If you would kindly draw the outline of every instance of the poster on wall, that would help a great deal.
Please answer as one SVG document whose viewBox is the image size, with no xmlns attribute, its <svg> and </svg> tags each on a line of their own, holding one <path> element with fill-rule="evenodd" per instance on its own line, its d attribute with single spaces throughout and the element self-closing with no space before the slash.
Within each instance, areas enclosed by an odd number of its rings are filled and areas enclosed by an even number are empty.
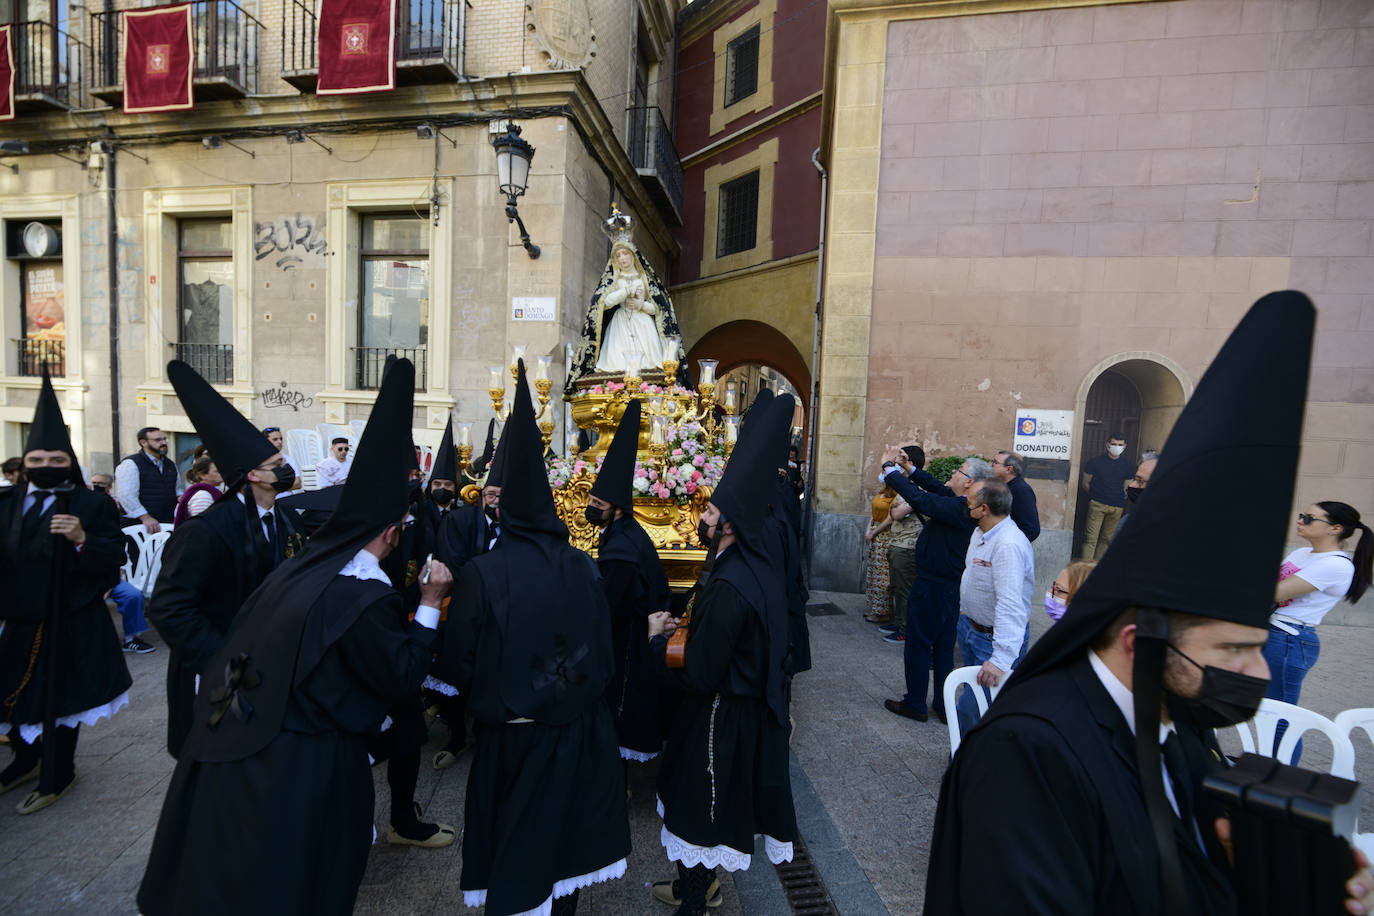
<svg viewBox="0 0 1374 916">
<path fill-rule="evenodd" d="M 31 340 L 65 341 L 64 294 L 62 266 L 60 262 L 26 264 L 24 272 L 25 337 Z"/>
<path fill-rule="evenodd" d="M 1033 478 L 1067 480 L 1071 461 L 1074 415 L 1073 411 L 1020 408 L 1016 411 L 1012 450 L 1026 460 L 1026 476 Z"/>
</svg>

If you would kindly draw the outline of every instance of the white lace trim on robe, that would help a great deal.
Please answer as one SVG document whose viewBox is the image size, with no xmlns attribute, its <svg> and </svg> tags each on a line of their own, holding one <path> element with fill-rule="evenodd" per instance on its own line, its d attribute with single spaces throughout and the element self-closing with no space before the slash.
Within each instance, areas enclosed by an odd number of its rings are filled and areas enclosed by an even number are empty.
<svg viewBox="0 0 1374 916">
<path fill-rule="evenodd" d="M 512 916 L 551 916 L 553 899 L 565 897 L 582 888 L 623 877 L 626 870 L 627 860 L 623 858 L 616 862 L 590 873 L 557 881 L 550 896 L 537 907 Z M 469 907 L 480 907 L 485 905 L 487 890 L 464 890 L 464 904 Z"/>
<path fill-rule="evenodd" d="M 350 561 L 340 570 L 339 575 L 351 577 L 361 580 L 372 580 L 381 582 L 389 586 L 392 584 L 390 578 L 382 571 L 377 557 L 365 549 L 358 551 Z"/>
<path fill-rule="evenodd" d="M 619 751 L 620 757 L 624 760 L 639 762 L 647 762 L 653 760 L 658 756 L 658 752 L 647 753 L 620 746 Z"/>
<path fill-rule="evenodd" d="M 57 726 L 74 727 L 78 725 L 93 726 L 103 718 L 111 718 L 124 707 L 128 705 L 130 694 L 126 691 L 110 702 L 72 715 L 59 717 L 54 721 Z M 31 724 L 20 723 L 18 727 L 20 736 L 25 743 L 31 744 L 43 735 L 43 723 Z M 0 734 L 8 734 L 11 728 L 11 723 L 0 723 Z"/>
<path fill-rule="evenodd" d="M 670 861 L 678 861 L 689 868 L 701 865 L 711 868 L 723 866 L 727 871 L 748 870 L 752 861 L 752 855 L 725 845 L 709 847 L 700 847 L 673 834 L 664 824 L 661 831 L 661 842 Z M 794 852 L 792 842 L 784 842 L 765 834 L 761 835 L 765 842 L 765 852 L 771 863 L 775 865 L 792 861 Z M 665 813 L 662 802 L 658 798 L 657 809 L 661 819 Z"/>
<path fill-rule="evenodd" d="M 427 675 L 422 684 L 422 689 L 426 689 L 434 691 L 447 696 L 456 696 L 460 695 L 459 689 L 431 675 Z"/>
</svg>

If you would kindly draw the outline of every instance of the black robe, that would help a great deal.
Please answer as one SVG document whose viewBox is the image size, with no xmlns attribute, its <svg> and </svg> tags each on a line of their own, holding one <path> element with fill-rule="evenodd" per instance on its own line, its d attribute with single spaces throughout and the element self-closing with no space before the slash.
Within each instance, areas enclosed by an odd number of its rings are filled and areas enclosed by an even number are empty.
<svg viewBox="0 0 1374 916">
<path fill-rule="evenodd" d="M 568 682 L 568 692 L 589 697 L 578 711 L 558 710 L 557 720 L 548 722 L 536 708 L 527 716 L 513 708 L 507 693 L 547 693 L 540 685 L 532 691 L 510 690 L 503 627 L 520 627 L 522 609 L 494 600 L 483 576 L 504 576 L 498 550 L 466 564 L 456 578 L 438 664 L 440 676 L 468 696 L 468 707 L 479 724 L 465 801 L 461 886 L 468 906 L 485 905 L 488 916 L 523 912 L 540 906 L 550 895 L 621 875 L 630 849 L 627 803 L 613 720 L 602 694 L 611 669 L 610 624 L 593 562 L 584 553 L 585 574 L 575 590 L 592 599 L 577 610 L 594 621 L 595 639 L 578 658 L 565 658 L 557 675 Z M 540 679 L 543 671 L 532 663 L 519 674 L 524 681 Z"/>
<path fill-rule="evenodd" d="M 176 528 L 164 547 L 162 568 L 147 608 L 147 615 L 170 648 L 167 672 L 168 752 L 178 757 L 192 723 L 196 675 L 200 675 L 218 650 L 240 607 L 285 556 L 299 551 L 302 541 L 295 512 L 276 510 L 283 556 L 274 560 L 254 510 L 251 527 L 245 503 L 231 494 Z"/>
<path fill-rule="evenodd" d="M 778 478 L 770 508 L 770 519 L 772 523 L 774 543 L 781 553 L 775 558 L 776 568 L 785 588 L 788 613 L 788 647 L 787 668 L 789 675 L 811 670 L 812 662 L 806 606 L 809 599 L 809 591 L 805 583 L 800 542 L 800 509 L 785 480 Z"/>
<path fill-rule="evenodd" d="M 597 560 L 611 616 L 612 647 L 616 671 L 608 683 L 606 696 L 616 722 L 622 758 L 646 760 L 660 752 L 663 736 L 659 691 L 648 640 L 648 614 L 670 608 L 671 592 L 659 558 L 647 534 L 632 516 L 623 516 L 608 524 L 599 543 Z"/>
<path fill-rule="evenodd" d="M 761 611 L 762 599 L 750 594 L 752 579 L 737 548 L 732 547 L 718 557 L 713 574 L 694 605 L 684 668 L 668 669 L 664 661 L 667 637 L 657 636 L 651 642 L 657 674 L 685 692 L 662 755 L 657 786 L 665 827 L 677 839 L 712 852 L 704 864 L 723 864 L 731 871 L 744 865 L 740 856 L 753 853 L 755 835 L 765 835 L 773 862 L 788 860 L 797 832 L 791 787 L 786 723 L 780 721 L 766 698 L 771 638 Z M 682 860 L 681 850 L 666 842 L 670 859 Z"/>
<path fill-rule="evenodd" d="M 1162 916 L 1158 858 L 1152 829 L 1141 794 L 1132 731 L 1085 657 L 1047 671 L 1000 697 L 980 724 L 965 737 L 944 778 L 932 841 L 924 911 L 927 916 L 954 914 Z M 1234 913 L 1236 904 L 1227 872 L 1216 864 L 1227 861 L 1211 826 L 1219 811 L 1208 804 L 1199 787 L 1208 766 L 1220 765 L 1214 742 L 1198 730 L 1178 727 L 1193 778 L 1198 826 L 1207 845 L 1206 856 L 1189 830 L 1175 817 L 1175 836 L 1191 911 L 1190 916 Z"/>
<path fill-rule="evenodd" d="M 362 606 L 355 618 L 330 645 L 310 672 L 295 672 L 280 733 L 264 747 L 241 759 L 212 763 L 195 760 L 194 742 L 177 763 L 163 808 L 137 902 L 143 914 L 350 914 L 371 846 L 374 797 L 366 743 L 378 730 L 393 703 L 415 694 L 430 662 L 435 633 L 415 623 L 403 626 L 403 599 L 387 584 L 336 575 L 312 608 L 301 641 L 303 646 L 331 630 L 329 616 Z"/>
<path fill-rule="evenodd" d="M 493 531 L 493 526 L 480 502 L 476 505 L 465 504 L 454 509 L 447 514 L 440 525 L 434 548 L 436 557 L 446 564 L 454 573 L 472 558 L 488 552 L 488 547 Z"/>
<path fill-rule="evenodd" d="M 67 594 L 56 641 L 57 680 L 53 716 L 67 716 L 104 706 L 128 691 L 132 683 L 112 620 L 102 596 L 119 581 L 119 569 L 126 557 L 115 504 L 106 496 L 79 487 L 69 491 L 66 513 L 79 517 L 87 538 L 79 552 L 65 537 L 58 546 L 48 529 L 57 508 L 55 498 L 38 523 L 39 534 L 26 540 L 21 535 L 26 486 L 18 485 L 0 501 L 0 586 L 7 606 L 0 611 L 0 700 L 16 695 L 13 709 L 0 704 L 0 723 L 35 725 L 43 721 L 43 687 L 46 682 L 50 646 L 42 646 L 35 657 L 32 652 L 48 607 L 49 576 L 57 549 L 65 553 Z M 36 661 L 31 672 L 28 667 L 31 656 Z"/>
</svg>

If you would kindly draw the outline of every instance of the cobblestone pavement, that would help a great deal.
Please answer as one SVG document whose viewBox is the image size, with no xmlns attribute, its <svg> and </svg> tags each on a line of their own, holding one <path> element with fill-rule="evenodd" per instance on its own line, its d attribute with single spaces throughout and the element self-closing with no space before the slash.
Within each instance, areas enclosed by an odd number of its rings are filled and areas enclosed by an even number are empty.
<svg viewBox="0 0 1374 916">
<path fill-rule="evenodd" d="M 918 914 L 922 905 L 930 834 L 940 782 L 948 759 L 948 734 L 939 722 L 917 723 L 886 713 L 880 701 L 902 694 L 901 648 L 883 643 L 862 617 L 863 595 L 816 593 L 812 604 L 833 604 L 838 614 L 810 617 L 816 668 L 798 679 L 794 693 L 794 781 L 804 836 L 841 912 L 869 916 L 884 907 L 893 914 Z M 13 810 L 23 792 L 11 792 L 0 804 L 0 914 L 130 914 L 173 763 L 164 751 L 166 650 L 160 644 L 158 653 L 126 657 L 134 679 L 131 706 L 112 720 L 83 730 L 77 756 L 82 780 L 61 803 L 36 815 L 21 818 Z M 380 844 L 374 847 L 358 901 L 358 914 L 429 914 L 471 912 L 462 908 L 459 845 L 435 851 Z M 653 793 L 654 764 L 631 768 L 633 850 L 625 879 L 583 890 L 579 912 L 590 914 L 669 914 L 671 910 L 649 898 L 647 884 L 674 874 L 662 854 Z M 1367 662 L 1374 654 L 1374 627 L 1322 627 L 1323 655 L 1304 685 L 1303 705 L 1329 716 L 1348 707 L 1374 704 L 1374 680 Z M 760 855 L 749 873 L 735 880 L 723 875 L 725 902 L 718 915 L 787 913 L 776 877 Z M 429 747 L 416 796 L 428 817 L 460 826 L 468 758 L 442 773 L 428 767 Z M 1365 785 L 1374 785 L 1374 745 L 1357 740 L 1358 774 Z M 376 824 L 384 832 L 390 802 L 383 769 L 376 769 Z M 1308 738 L 1304 763 L 1318 767 L 1330 759 L 1322 738 Z M 1374 798 L 1366 794 L 1364 823 L 1374 823 Z M 1049 623 L 1037 612 L 1033 637 Z"/>
</svg>

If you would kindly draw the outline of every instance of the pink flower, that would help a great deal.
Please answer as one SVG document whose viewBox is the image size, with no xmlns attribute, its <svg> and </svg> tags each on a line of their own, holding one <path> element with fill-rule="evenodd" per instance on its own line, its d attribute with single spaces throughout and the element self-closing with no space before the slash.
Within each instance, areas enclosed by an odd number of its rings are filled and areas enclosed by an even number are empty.
<svg viewBox="0 0 1374 916">
<path fill-rule="evenodd" d="M 639 478 L 643 478 L 648 476 L 648 472 L 645 468 L 641 467 L 637 467 L 634 473 L 634 477 Z"/>
<path fill-rule="evenodd" d="M 590 390 L 594 394 L 605 394 L 605 389 L 600 385 L 596 385 Z"/>
<path fill-rule="evenodd" d="M 703 466 L 706 462 L 705 457 L 701 454 L 696 454 L 692 460 L 692 464 L 699 468 Z"/>
<path fill-rule="evenodd" d="M 560 478 L 556 478 L 554 482 L 554 488 L 560 488 L 564 485 L 564 481 Z"/>
<path fill-rule="evenodd" d="M 648 472 L 648 476 L 651 481 L 657 481 L 659 475 L 655 469 L 650 469 Z"/>
<path fill-rule="evenodd" d="M 574 473 L 579 472 L 583 470 L 587 467 L 585 461 L 579 460 L 574 464 L 573 469 Z"/>
<path fill-rule="evenodd" d="M 693 471 L 691 477 L 692 481 L 697 481 L 701 480 L 703 476 L 700 471 Z"/>
<path fill-rule="evenodd" d="M 698 484 L 694 482 L 689 481 L 685 486 L 686 491 L 688 495 L 694 494 L 698 488 Z"/>
</svg>

